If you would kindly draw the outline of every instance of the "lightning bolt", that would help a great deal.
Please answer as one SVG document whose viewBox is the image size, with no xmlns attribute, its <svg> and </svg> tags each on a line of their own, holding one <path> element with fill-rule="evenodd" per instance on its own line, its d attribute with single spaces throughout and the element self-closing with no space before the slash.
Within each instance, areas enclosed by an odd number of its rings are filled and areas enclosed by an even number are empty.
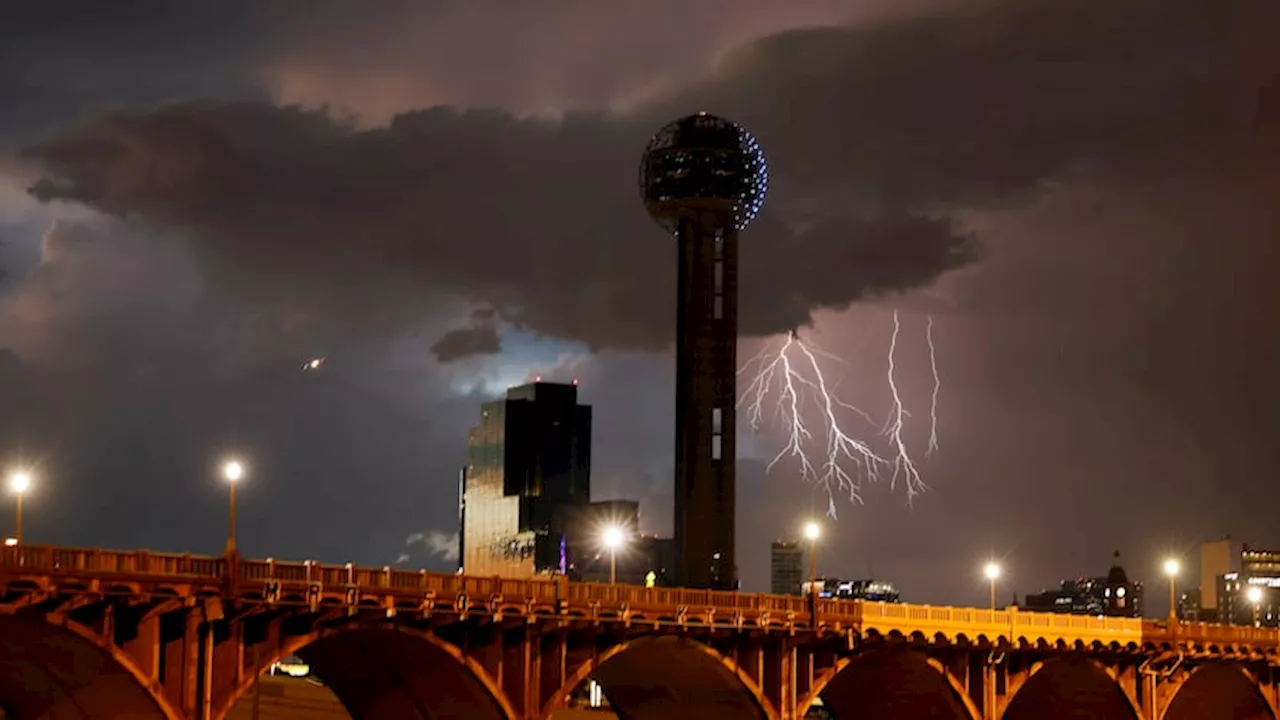
<svg viewBox="0 0 1280 720">
<path fill-rule="evenodd" d="M 891 393 L 892 407 L 885 432 L 896 452 L 892 464 L 891 487 L 895 487 L 900 479 L 904 481 L 908 501 L 923 490 L 927 489 L 902 437 L 902 433 L 907 415 L 896 381 L 896 355 L 897 343 L 901 328 L 899 313 L 895 311 L 893 317 L 893 332 L 891 336 L 888 352 L 887 382 Z"/>
<path fill-rule="evenodd" d="M 872 427 L 878 425 L 869 413 L 839 398 L 823 370 L 819 357 L 844 362 L 792 331 L 781 340 L 769 344 L 737 373 L 740 377 L 750 372 L 751 379 L 738 401 L 739 408 L 746 406 L 744 415 L 753 431 L 759 431 L 769 418 L 786 428 L 786 442 L 767 465 L 767 472 L 788 456 L 798 462 L 802 479 L 813 483 L 828 494 L 828 516 L 836 517 L 835 495 L 847 496 L 851 502 L 861 503 L 863 482 L 875 482 L 888 471 L 892 488 L 902 481 L 909 501 L 927 488 L 902 436 L 908 414 L 897 387 L 896 352 L 901 323 L 895 310 L 893 333 L 889 342 L 887 376 L 893 407 L 881 428 L 891 450 L 887 458 L 850 430 L 842 418 L 852 413 Z M 935 419 L 938 375 L 934 364 L 935 385 L 931 410 Z M 933 362 L 931 318 L 927 333 Z M 936 448 L 936 430 L 929 447 Z"/>
<path fill-rule="evenodd" d="M 926 341 L 928 346 L 931 372 L 933 379 L 933 386 L 931 394 L 930 419 L 930 435 L 926 453 L 926 457 L 939 449 L 937 433 L 937 416 L 938 398 L 941 386 L 941 382 L 936 357 L 936 349 L 933 337 L 933 329 L 934 319 L 930 314 L 926 328 Z"/>
</svg>

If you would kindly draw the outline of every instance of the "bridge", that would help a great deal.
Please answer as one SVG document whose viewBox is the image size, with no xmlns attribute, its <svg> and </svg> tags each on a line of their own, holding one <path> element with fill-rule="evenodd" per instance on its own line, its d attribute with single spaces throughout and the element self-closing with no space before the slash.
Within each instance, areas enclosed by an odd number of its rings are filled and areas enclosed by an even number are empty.
<svg viewBox="0 0 1280 720">
<path fill-rule="evenodd" d="M 297 655 L 332 689 L 354 719 L 538 720 L 551 717 L 588 678 L 596 680 L 619 715 L 633 720 L 703 718 L 798 720 L 817 704 L 837 718 L 1000 720 L 1087 718 L 1099 720 L 1275 720 L 1280 699 L 1280 633 L 1271 629 L 872 602 L 461 575 L 244 558 L 20 545 L 0 548 L 0 716 L 13 719 L 223 720 L 259 674 L 281 658 Z"/>
</svg>

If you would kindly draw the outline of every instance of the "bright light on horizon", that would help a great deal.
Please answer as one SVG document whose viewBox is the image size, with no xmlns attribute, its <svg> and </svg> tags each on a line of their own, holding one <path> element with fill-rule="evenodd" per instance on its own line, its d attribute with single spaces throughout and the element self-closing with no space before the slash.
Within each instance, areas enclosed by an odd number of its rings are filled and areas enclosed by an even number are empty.
<svg viewBox="0 0 1280 720">
<path fill-rule="evenodd" d="M 1171 577 L 1177 576 L 1180 572 L 1181 567 L 1179 561 L 1173 558 L 1169 558 L 1164 561 L 1163 568 L 1165 574 Z"/>
<path fill-rule="evenodd" d="M 1263 593 L 1261 587 L 1255 585 L 1249 587 L 1246 592 L 1248 601 L 1253 604 L 1256 605 L 1261 603 Z"/>
<path fill-rule="evenodd" d="M 989 562 L 984 567 L 984 574 L 987 579 L 991 580 L 995 580 L 999 578 L 1001 574 L 1001 568 L 996 562 Z"/>
</svg>

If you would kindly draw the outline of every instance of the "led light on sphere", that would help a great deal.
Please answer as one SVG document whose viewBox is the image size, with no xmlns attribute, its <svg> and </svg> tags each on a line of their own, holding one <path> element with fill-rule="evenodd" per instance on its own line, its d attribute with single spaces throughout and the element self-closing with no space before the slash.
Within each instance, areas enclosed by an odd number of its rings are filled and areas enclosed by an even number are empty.
<svg viewBox="0 0 1280 720">
<path fill-rule="evenodd" d="M 224 465 L 224 475 L 226 479 L 232 482 L 236 482 L 242 478 L 244 473 L 243 465 L 237 461 L 230 461 Z"/>
<path fill-rule="evenodd" d="M 1262 598 L 1262 589 L 1256 585 L 1248 588 L 1247 595 L 1249 602 L 1256 604 L 1260 603 Z"/>
<path fill-rule="evenodd" d="M 985 575 L 988 579 L 993 580 L 997 579 L 1000 575 L 1000 567 L 994 563 L 989 563 L 985 566 L 984 571 Z"/>
<path fill-rule="evenodd" d="M 758 214 L 767 192 L 768 180 L 767 162 L 756 139 L 741 126 L 729 120 L 705 113 L 699 113 L 673 121 L 658 131 L 646 148 L 640 168 L 640 188 L 646 208 L 655 221 L 673 233 L 682 217 L 713 218 L 718 229 L 744 229 Z"/>
<path fill-rule="evenodd" d="M 1176 576 L 1180 571 L 1180 563 L 1174 559 L 1167 559 L 1164 564 L 1164 572 L 1170 576 Z"/>
<path fill-rule="evenodd" d="M 25 472 L 18 472 L 11 475 L 9 483 L 11 491 L 17 494 L 23 494 L 28 491 L 31 485 L 31 478 L 29 474 Z"/>
<path fill-rule="evenodd" d="M 805 537 L 810 540 L 816 540 L 820 534 L 820 528 L 817 523 L 811 522 L 805 525 L 804 531 Z"/>
<path fill-rule="evenodd" d="M 617 548 L 622 544 L 624 537 L 623 531 L 620 528 L 612 527 L 605 530 L 604 537 L 605 545 L 610 548 Z"/>
</svg>

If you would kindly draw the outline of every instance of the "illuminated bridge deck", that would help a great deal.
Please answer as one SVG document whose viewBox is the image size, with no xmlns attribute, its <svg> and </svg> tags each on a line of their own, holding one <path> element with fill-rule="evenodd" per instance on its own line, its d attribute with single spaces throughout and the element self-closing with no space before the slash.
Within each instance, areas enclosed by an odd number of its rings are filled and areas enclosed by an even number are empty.
<svg viewBox="0 0 1280 720">
<path fill-rule="evenodd" d="M 171 597 L 189 605 L 210 597 L 235 602 L 319 608 L 348 607 L 354 612 L 379 611 L 392 615 L 479 614 L 585 618 L 606 622 L 668 626 L 703 626 L 785 632 L 829 632 L 913 638 L 917 640 L 1002 645 L 1154 649 L 1178 647 L 1188 652 L 1274 657 L 1280 644 L 1280 630 L 1188 622 L 1171 628 L 1164 622 L 1030 612 L 824 599 L 813 602 L 816 618 L 807 597 L 569 582 L 563 579 L 523 580 L 328 564 L 196 555 L 24 545 L 0 548 L 0 590 L 43 596 L 68 595 Z"/>
</svg>

